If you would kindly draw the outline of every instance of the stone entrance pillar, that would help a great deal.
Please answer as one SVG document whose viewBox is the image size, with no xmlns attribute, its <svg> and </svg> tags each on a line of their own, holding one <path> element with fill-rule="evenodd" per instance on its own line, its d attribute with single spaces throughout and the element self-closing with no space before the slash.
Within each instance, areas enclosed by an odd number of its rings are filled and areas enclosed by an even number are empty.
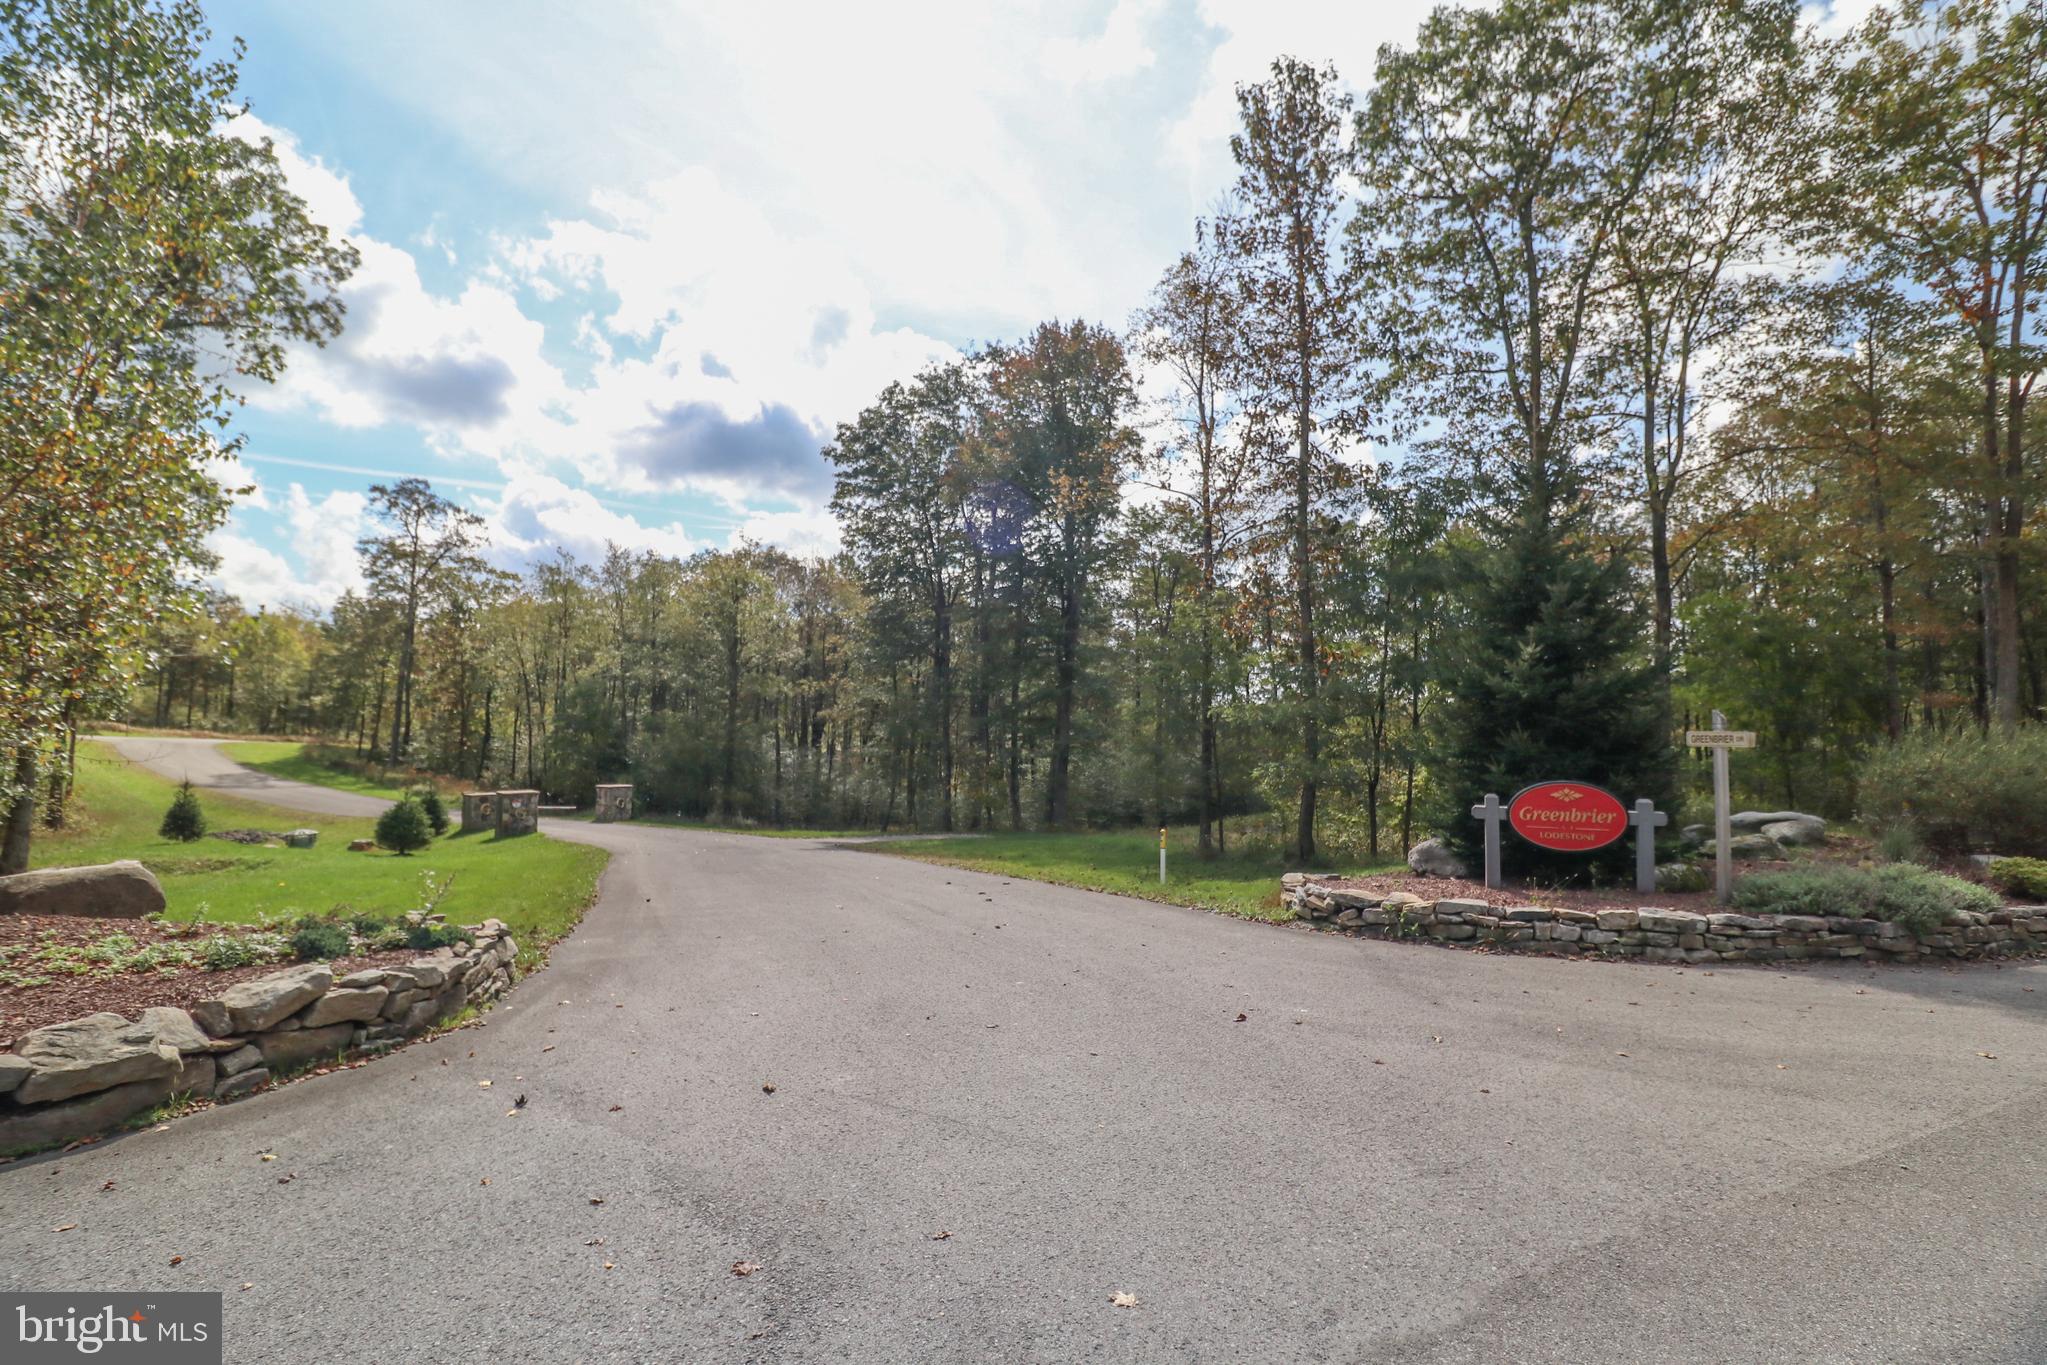
<svg viewBox="0 0 2047 1365">
<path fill-rule="evenodd" d="M 536 790 L 502 790 L 495 793 L 497 810 L 497 837 L 508 837 L 536 832 L 539 812 L 540 793 Z"/>
<path fill-rule="evenodd" d="M 461 794 L 461 822 L 465 831 L 476 832 L 490 830 L 496 826 L 496 792 L 470 791 Z"/>
<path fill-rule="evenodd" d="M 598 784 L 595 789 L 595 822 L 602 823 L 630 820 L 632 816 L 632 798 L 633 788 L 631 784 Z"/>
</svg>

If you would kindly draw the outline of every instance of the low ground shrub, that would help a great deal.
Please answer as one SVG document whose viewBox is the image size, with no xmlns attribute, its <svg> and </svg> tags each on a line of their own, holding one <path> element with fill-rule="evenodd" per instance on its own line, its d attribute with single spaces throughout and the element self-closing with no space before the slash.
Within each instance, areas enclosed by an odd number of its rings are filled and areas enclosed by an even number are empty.
<svg viewBox="0 0 2047 1365">
<path fill-rule="evenodd" d="M 1998 859 L 1990 865 L 1991 878 L 2010 895 L 2033 901 L 2047 901 L 2047 859 L 2015 857 Z"/>
<path fill-rule="evenodd" d="M 1905 827 L 1937 854 L 1958 855 L 1976 851 L 2047 857 L 2047 725 L 2034 724 L 2007 736 L 1982 732 L 1973 727 L 1925 728 L 1870 753 L 1859 770 L 1860 816 L 1881 839 L 1893 828 Z"/>
<path fill-rule="evenodd" d="M 201 942 L 199 950 L 205 970 L 224 971 L 274 960 L 281 955 L 279 936 L 267 934 L 214 934 Z"/>
<path fill-rule="evenodd" d="M 326 960 L 347 955 L 351 946 L 351 934 L 347 926 L 335 920 L 309 917 L 298 922 L 290 938 L 290 944 L 293 955 L 299 961 Z"/>
<path fill-rule="evenodd" d="M 473 935 L 463 927 L 449 924 L 422 923 L 408 926 L 406 946 L 416 951 L 425 951 L 473 942 Z"/>
<path fill-rule="evenodd" d="M 1747 913 L 1873 918 L 1898 923 L 1916 931 L 1931 931 L 1965 911 L 1983 912 L 1998 908 L 2002 903 L 1995 893 L 1969 882 L 1908 863 L 1871 866 L 1824 865 L 1751 875 L 1736 881 L 1732 897 L 1735 907 Z"/>
</svg>

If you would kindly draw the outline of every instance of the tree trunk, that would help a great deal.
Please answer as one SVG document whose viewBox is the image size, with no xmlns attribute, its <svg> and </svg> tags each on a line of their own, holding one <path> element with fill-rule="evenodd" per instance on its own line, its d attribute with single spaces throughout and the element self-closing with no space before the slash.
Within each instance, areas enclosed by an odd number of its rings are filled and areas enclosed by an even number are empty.
<svg viewBox="0 0 2047 1365">
<path fill-rule="evenodd" d="M 28 870 L 36 804 L 35 793 L 39 765 L 36 747 L 32 742 L 25 742 L 16 750 L 15 783 L 20 794 L 10 808 L 4 830 L 0 830 L 0 875 L 14 875 Z"/>
</svg>

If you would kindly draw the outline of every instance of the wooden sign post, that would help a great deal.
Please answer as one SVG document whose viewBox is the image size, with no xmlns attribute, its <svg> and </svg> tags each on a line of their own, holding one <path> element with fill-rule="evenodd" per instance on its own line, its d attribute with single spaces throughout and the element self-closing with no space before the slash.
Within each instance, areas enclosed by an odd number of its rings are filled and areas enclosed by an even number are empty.
<svg viewBox="0 0 2047 1365">
<path fill-rule="evenodd" d="M 1726 730 L 1724 715 L 1717 709 L 1712 712 L 1713 730 L 1686 731 L 1686 744 L 1691 747 L 1705 747 L 1713 749 L 1716 858 L 1716 893 L 1719 903 L 1726 904 L 1731 898 L 1732 868 L 1728 753 L 1735 748 L 1751 749 L 1756 746 L 1756 732 Z"/>
<path fill-rule="evenodd" d="M 1501 858 L 1500 823 L 1506 818 L 1507 810 L 1496 794 L 1488 793 L 1482 803 L 1470 808 L 1470 815 L 1484 823 L 1484 883 L 1489 889 L 1500 889 L 1503 885 Z"/>
</svg>

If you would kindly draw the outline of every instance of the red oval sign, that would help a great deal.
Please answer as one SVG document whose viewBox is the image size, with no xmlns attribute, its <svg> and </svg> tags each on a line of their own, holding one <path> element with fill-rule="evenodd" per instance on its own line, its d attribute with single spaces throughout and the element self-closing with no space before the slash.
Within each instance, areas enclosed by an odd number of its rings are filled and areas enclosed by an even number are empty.
<svg viewBox="0 0 2047 1365">
<path fill-rule="evenodd" d="M 1553 781 L 1530 785 L 1515 794 L 1508 808 L 1508 822 L 1517 834 L 1539 847 L 1560 852 L 1589 852 L 1615 842 L 1627 831 L 1627 812 L 1619 800 L 1601 787 L 1574 781 Z"/>
</svg>

